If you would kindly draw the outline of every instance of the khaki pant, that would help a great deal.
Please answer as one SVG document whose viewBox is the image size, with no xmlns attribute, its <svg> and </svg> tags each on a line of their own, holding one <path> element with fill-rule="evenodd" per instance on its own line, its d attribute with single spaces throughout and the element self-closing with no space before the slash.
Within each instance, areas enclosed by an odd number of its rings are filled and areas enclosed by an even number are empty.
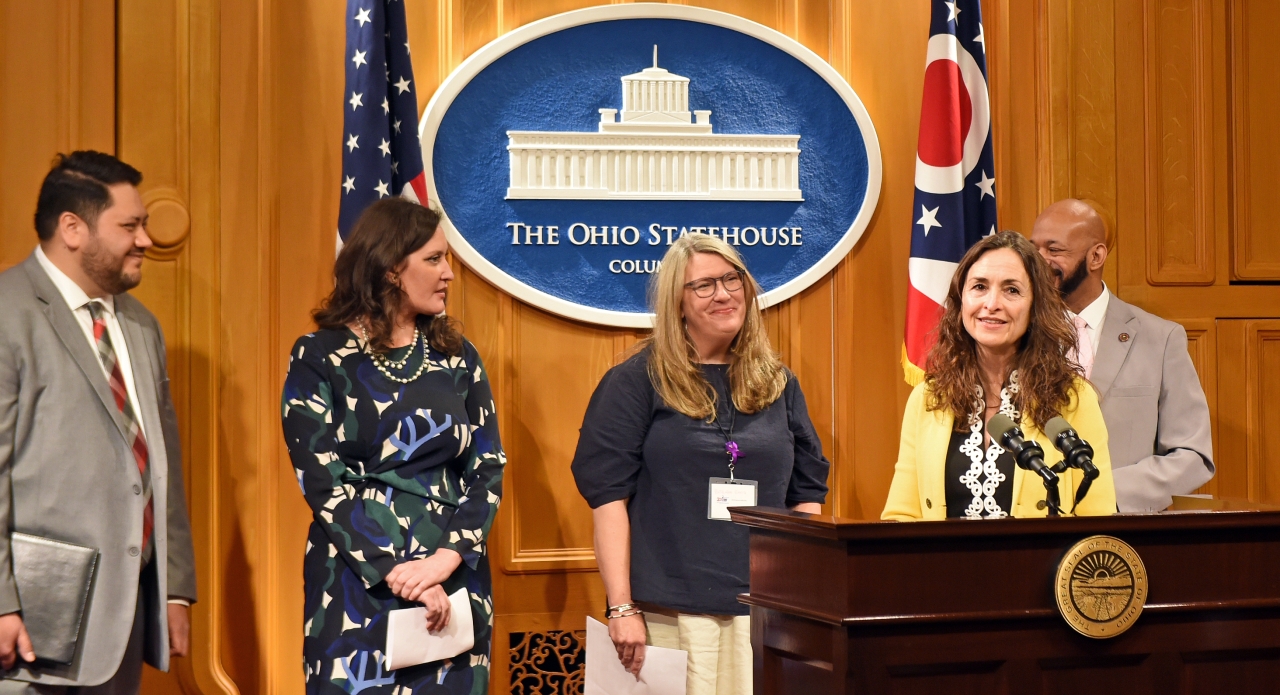
<svg viewBox="0 0 1280 695">
<path fill-rule="evenodd" d="M 751 695 L 753 666 L 749 616 L 721 616 L 646 612 L 644 616 L 648 633 L 648 644 L 659 647 L 678 649 L 688 652 L 687 695 Z"/>
</svg>

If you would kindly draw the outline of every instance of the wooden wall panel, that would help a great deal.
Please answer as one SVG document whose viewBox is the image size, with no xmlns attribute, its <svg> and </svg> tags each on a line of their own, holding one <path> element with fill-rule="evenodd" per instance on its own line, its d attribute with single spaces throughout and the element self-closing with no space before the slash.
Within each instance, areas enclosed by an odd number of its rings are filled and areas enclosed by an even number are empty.
<svg viewBox="0 0 1280 695">
<path fill-rule="evenodd" d="M 0 2 L 0 113 L 0 233 L 0 271 L 23 261 L 38 243 L 32 222 L 40 183 L 56 153 L 84 149 L 115 152 L 115 9 L 112 3 L 89 0 L 59 0 L 41 3 Z"/>
<path fill-rule="evenodd" d="M 504 419 L 504 445 L 512 459 L 504 484 L 506 503 L 502 527 L 509 537 L 510 552 L 504 556 L 504 570 L 512 573 L 561 569 L 594 569 L 591 510 L 578 493 L 569 466 L 576 447 L 578 427 L 590 397 L 603 374 L 618 361 L 620 344 L 612 331 L 569 322 L 517 302 L 508 349 L 512 364 L 506 387 L 509 393 Z M 572 356 L 568 359 L 547 360 L 548 353 Z"/>
<path fill-rule="evenodd" d="M 1148 279 L 1151 284 L 1212 284 L 1214 277 L 1214 220 L 1212 110 L 1209 82 L 1212 60 L 1211 14 L 1209 0 L 1150 0 L 1145 4 L 1147 125 L 1147 257 Z"/>
<path fill-rule="evenodd" d="M 1037 54 L 1029 62 L 1037 67 L 1035 89 L 1039 92 L 1037 118 L 1040 156 L 1037 162 L 1040 183 L 1035 208 L 1021 216 L 1025 226 L 1013 228 L 1029 234 L 1035 215 L 1049 203 L 1070 197 L 1089 200 L 1097 208 L 1114 234 L 1118 193 L 1116 151 L 1116 63 L 1115 0 L 1041 0 L 1027 5 L 1040 10 L 1030 16 L 1038 22 Z M 1104 280 L 1111 286 L 1117 286 L 1120 244 L 1111 244 L 1111 260 L 1104 272 Z"/>
<path fill-rule="evenodd" d="M 1208 403 L 1211 421 L 1217 423 L 1217 334 L 1215 321 L 1211 319 L 1178 319 L 1186 331 L 1188 339 L 1188 350 L 1190 354 Z M 1217 489 L 1218 478 L 1216 476 L 1197 491 L 1204 494 L 1218 494 Z M 1212 437 L 1217 440 L 1216 431 Z"/>
<path fill-rule="evenodd" d="M 1246 382 L 1248 377 L 1246 350 L 1246 320 L 1218 320 L 1216 324 L 1217 342 L 1217 409 L 1214 435 L 1216 474 L 1210 484 L 1215 487 L 1213 494 L 1226 497 L 1246 498 L 1250 496 L 1247 437 L 1248 419 Z"/>
<path fill-rule="evenodd" d="M 336 0 L 120 0 L 118 17 L 111 2 L 61 0 L 44 4 L 0 3 L 0 87 L 32 97 L 0 101 L 0 267 L 22 260 L 34 244 L 29 219 L 37 184 L 53 152 L 87 145 L 119 153 L 143 169 L 156 240 L 139 296 L 160 316 L 170 341 L 172 377 L 182 419 L 201 587 L 195 614 L 195 652 L 168 677 L 147 671 L 146 693 L 301 693 L 301 545 L 311 516 L 295 487 L 279 435 L 278 399 L 290 344 L 310 327 L 309 312 L 329 290 L 339 183 L 345 9 Z M 1270 4 L 1249 0 L 984 0 L 1001 226 L 1026 232 L 1043 205 L 1068 195 L 1095 199 L 1116 227 L 1108 284 L 1124 299 L 1183 322 L 1214 420 L 1218 473 L 1206 492 L 1280 500 L 1280 463 L 1272 458 L 1280 417 L 1273 407 L 1280 364 L 1280 286 L 1230 284 L 1230 280 L 1275 280 L 1280 252 L 1262 201 L 1276 178 L 1267 167 L 1275 136 L 1266 128 L 1276 97 L 1265 30 L 1279 20 Z M 879 208 L 859 245 L 826 279 L 765 314 L 773 343 L 799 377 L 833 469 L 827 512 L 877 518 L 890 482 L 906 389 L 899 368 L 913 181 L 929 4 L 855 0 L 708 0 L 699 4 L 745 16 L 797 38 L 833 64 L 858 91 L 877 126 L 885 168 Z M 491 539 L 496 588 L 492 691 L 506 690 L 508 633 L 580 629 L 585 614 L 599 614 L 605 600 L 590 551 L 590 513 L 577 495 L 568 467 L 585 403 L 598 378 L 637 339 L 637 332 L 585 326 L 531 308 L 459 266 L 450 308 L 484 356 L 494 385 L 509 462 L 505 501 Z M 587 0 L 424 0 L 406 4 L 420 107 L 455 65 L 499 34 L 562 11 L 595 4 Z"/>
<path fill-rule="evenodd" d="M 1047 157 L 1039 128 L 1042 90 L 1040 68 L 1045 59 L 1040 49 L 1042 38 L 1050 30 L 1043 19 L 1044 3 L 1021 0 L 989 0 L 983 4 L 992 115 L 999 220 L 1002 228 L 1029 231 L 1050 193 L 1039 189 L 1041 161 Z"/>
<path fill-rule="evenodd" d="M 1249 498 L 1260 502 L 1275 503 L 1280 502 L 1280 426 L 1280 360 L 1280 320 L 1248 321 L 1245 334 L 1246 346 L 1246 368 L 1247 430 L 1248 448 L 1246 453 L 1249 475 Z"/>
<path fill-rule="evenodd" d="M 1280 224 L 1271 212 L 1276 180 L 1274 163 L 1280 156 L 1280 132 L 1275 127 L 1277 111 L 1280 107 L 1280 88 L 1275 79 L 1280 72 L 1280 58 L 1272 48 L 1266 29 L 1280 21 L 1280 5 L 1254 0 L 1233 0 L 1231 6 L 1231 73 L 1230 82 L 1233 120 L 1231 124 L 1232 187 L 1234 220 L 1233 277 L 1244 280 L 1280 280 Z"/>
<path fill-rule="evenodd" d="M 1280 499 L 1280 429 L 1280 413 L 1275 406 L 1280 393 L 1280 319 L 1223 319 L 1216 322 L 1217 344 L 1217 391 L 1215 449 L 1218 472 L 1211 484 L 1217 486 L 1214 494 L 1274 503 Z"/>
</svg>

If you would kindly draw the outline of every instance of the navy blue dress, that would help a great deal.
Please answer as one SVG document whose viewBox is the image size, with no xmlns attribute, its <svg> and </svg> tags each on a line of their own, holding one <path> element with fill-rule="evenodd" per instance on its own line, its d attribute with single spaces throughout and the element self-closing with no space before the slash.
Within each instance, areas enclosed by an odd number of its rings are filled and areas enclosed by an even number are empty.
<svg viewBox="0 0 1280 695">
<path fill-rule="evenodd" d="M 437 693 L 478 694 L 487 692 L 492 620 L 492 584 L 485 543 L 499 504 L 505 456 L 501 446 L 492 394 L 483 364 L 469 341 L 457 358 L 429 349 L 421 376 L 405 385 L 385 378 L 350 330 L 323 330 L 301 337 L 294 345 L 282 397 L 284 435 L 302 492 L 313 513 L 304 563 L 304 668 L 307 694 Z M 386 622 L 388 611 L 416 606 L 394 596 L 383 579 L 397 564 L 433 555 L 441 547 L 457 551 L 464 561 L 443 586 L 447 594 L 465 586 L 469 594 L 476 634 L 474 649 L 452 659 L 391 671 L 385 669 Z M 421 343 L 391 354 L 392 359 L 409 358 L 397 376 L 411 377 L 424 362 Z"/>
</svg>

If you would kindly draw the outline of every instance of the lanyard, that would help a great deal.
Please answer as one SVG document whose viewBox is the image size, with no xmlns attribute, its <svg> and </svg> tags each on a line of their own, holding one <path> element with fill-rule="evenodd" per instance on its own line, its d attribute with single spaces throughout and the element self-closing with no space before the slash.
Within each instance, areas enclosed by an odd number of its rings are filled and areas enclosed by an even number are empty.
<svg viewBox="0 0 1280 695">
<path fill-rule="evenodd" d="M 733 438 L 733 433 L 736 422 L 737 411 L 736 406 L 730 398 L 729 403 L 731 407 L 732 413 L 729 429 L 726 431 L 720 421 L 719 413 L 717 411 L 714 422 L 726 440 L 725 445 L 725 451 L 729 458 L 728 465 L 730 480 L 734 480 L 735 466 L 737 461 L 742 455 L 739 449 L 738 444 Z"/>
</svg>

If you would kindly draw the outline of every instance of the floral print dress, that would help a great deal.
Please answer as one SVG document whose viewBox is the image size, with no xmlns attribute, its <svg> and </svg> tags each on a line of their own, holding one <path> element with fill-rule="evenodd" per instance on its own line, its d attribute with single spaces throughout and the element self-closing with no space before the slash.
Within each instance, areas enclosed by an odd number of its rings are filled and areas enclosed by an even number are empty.
<svg viewBox="0 0 1280 695">
<path fill-rule="evenodd" d="M 405 384 L 393 381 L 379 371 L 355 334 L 344 330 L 323 330 L 301 337 L 294 345 L 282 397 L 283 432 L 302 492 L 313 513 L 304 562 L 304 667 L 307 694 L 487 693 L 492 620 L 492 582 L 484 544 L 499 504 L 505 455 L 502 451 L 492 394 L 484 367 L 473 345 L 467 341 L 457 358 L 423 346 L 423 341 L 388 355 L 394 362 L 407 358 L 402 370 L 389 368 L 396 377 L 409 378 L 427 361 L 419 376 Z M 449 595 L 464 586 L 469 594 L 476 634 L 474 649 L 451 659 L 388 672 L 384 658 L 388 611 L 417 606 L 394 596 L 383 579 L 397 564 L 429 556 L 441 547 L 456 550 L 464 561 L 442 587 Z"/>
</svg>

